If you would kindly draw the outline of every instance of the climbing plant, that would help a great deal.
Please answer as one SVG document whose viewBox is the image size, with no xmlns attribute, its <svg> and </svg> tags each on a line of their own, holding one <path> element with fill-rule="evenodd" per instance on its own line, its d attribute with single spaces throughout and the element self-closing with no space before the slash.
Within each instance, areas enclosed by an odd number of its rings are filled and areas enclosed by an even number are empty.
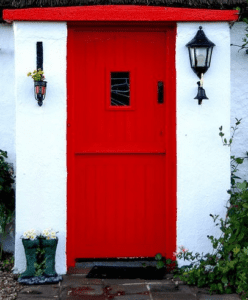
<svg viewBox="0 0 248 300">
<path fill-rule="evenodd" d="M 245 157 L 240 157 L 231 156 L 231 189 L 227 191 L 230 197 L 226 206 L 227 210 L 225 218 L 221 218 L 217 215 L 209 214 L 216 226 L 220 227 L 221 235 L 219 238 L 212 236 L 208 236 L 213 248 L 212 253 L 208 253 L 204 255 L 199 253 L 193 253 L 181 246 L 176 254 L 176 258 L 190 261 L 190 265 L 175 269 L 175 275 L 185 282 L 190 285 L 196 285 L 199 287 L 207 287 L 210 293 L 214 292 L 224 294 L 237 293 L 245 300 L 248 296 L 248 271 L 247 267 L 248 263 L 248 182 L 244 180 L 243 182 L 237 181 L 241 179 L 236 174 L 238 170 L 238 165 L 241 165 L 247 157 L 247 152 Z M 236 119 L 236 121 L 231 138 L 228 141 L 224 136 L 222 125 L 219 129 L 222 140 L 224 146 L 231 146 L 236 131 L 241 120 Z"/>
<path fill-rule="evenodd" d="M 15 194 L 13 185 L 14 183 L 14 174 L 13 167 L 6 161 L 7 157 L 7 152 L 0 149 L 0 232 L 2 240 L 0 247 L 0 260 L 2 259 L 3 243 L 7 236 L 7 225 L 12 221 L 14 217 L 15 203 Z"/>
</svg>

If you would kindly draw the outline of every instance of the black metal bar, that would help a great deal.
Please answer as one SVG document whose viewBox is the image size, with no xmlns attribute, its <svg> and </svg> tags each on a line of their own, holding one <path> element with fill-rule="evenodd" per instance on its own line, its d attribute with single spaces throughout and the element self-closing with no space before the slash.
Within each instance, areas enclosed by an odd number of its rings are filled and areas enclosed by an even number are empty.
<svg viewBox="0 0 248 300">
<path fill-rule="evenodd" d="M 164 103 L 164 83 L 162 81 L 158 81 L 158 103 Z"/>
<path fill-rule="evenodd" d="M 37 42 L 36 48 L 37 52 L 37 70 L 39 69 L 43 70 L 43 43 L 41 42 Z"/>
</svg>

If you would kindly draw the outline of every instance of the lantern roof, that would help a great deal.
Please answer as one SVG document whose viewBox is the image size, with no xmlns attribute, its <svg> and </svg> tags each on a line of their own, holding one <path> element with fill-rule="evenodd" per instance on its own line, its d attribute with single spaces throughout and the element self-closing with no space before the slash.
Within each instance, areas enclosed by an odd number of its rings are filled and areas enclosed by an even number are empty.
<svg viewBox="0 0 248 300">
<path fill-rule="evenodd" d="M 216 45 L 208 39 L 205 34 L 203 30 L 202 31 L 202 26 L 200 26 L 198 31 L 194 38 L 188 43 L 185 45 L 188 47 L 213 47 Z"/>
</svg>

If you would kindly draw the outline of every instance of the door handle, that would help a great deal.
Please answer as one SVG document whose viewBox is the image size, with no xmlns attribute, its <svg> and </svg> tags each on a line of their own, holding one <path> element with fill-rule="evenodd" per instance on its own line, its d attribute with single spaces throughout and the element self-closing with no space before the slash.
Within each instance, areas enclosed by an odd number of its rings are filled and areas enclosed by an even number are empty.
<svg viewBox="0 0 248 300">
<path fill-rule="evenodd" d="M 158 81 L 157 91 L 158 95 L 158 103 L 160 104 L 164 103 L 164 85 L 163 81 Z"/>
</svg>

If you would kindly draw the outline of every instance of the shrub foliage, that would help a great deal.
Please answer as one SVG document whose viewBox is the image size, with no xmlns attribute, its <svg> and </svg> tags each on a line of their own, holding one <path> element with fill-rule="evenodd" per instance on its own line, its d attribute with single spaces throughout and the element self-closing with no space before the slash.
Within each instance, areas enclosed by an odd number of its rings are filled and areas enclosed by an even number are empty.
<svg viewBox="0 0 248 300">
<path fill-rule="evenodd" d="M 188 260 L 191 264 L 176 270 L 174 274 L 189 285 L 196 285 L 199 287 L 208 287 L 211 293 L 237 293 L 245 300 L 248 296 L 248 207 L 248 181 L 238 182 L 235 180 L 240 179 L 236 174 L 238 170 L 238 165 L 242 164 L 247 157 L 248 152 L 245 157 L 239 157 L 231 156 L 231 189 L 227 191 L 230 196 L 227 206 L 227 210 L 225 219 L 219 218 L 219 216 L 209 214 L 217 227 L 218 225 L 221 231 L 221 236 L 217 238 L 213 236 L 208 236 L 212 244 L 213 250 L 211 254 L 209 253 L 205 255 L 197 253 L 194 254 L 188 250 L 181 247 L 179 252 L 175 254 L 177 258 Z M 236 119 L 235 127 L 233 127 L 233 135 L 229 141 L 223 138 L 224 134 L 221 126 L 219 135 L 221 136 L 224 145 L 229 146 L 231 145 L 235 132 L 241 120 Z"/>
<path fill-rule="evenodd" d="M 2 243 L 0 246 L 0 259 L 2 258 L 3 244 L 3 242 L 7 235 L 6 226 L 13 220 L 15 207 L 15 194 L 13 185 L 14 183 L 14 174 L 12 166 L 6 161 L 7 157 L 7 152 L 2 150 L 0 150 L 0 232 L 2 239 Z"/>
</svg>

